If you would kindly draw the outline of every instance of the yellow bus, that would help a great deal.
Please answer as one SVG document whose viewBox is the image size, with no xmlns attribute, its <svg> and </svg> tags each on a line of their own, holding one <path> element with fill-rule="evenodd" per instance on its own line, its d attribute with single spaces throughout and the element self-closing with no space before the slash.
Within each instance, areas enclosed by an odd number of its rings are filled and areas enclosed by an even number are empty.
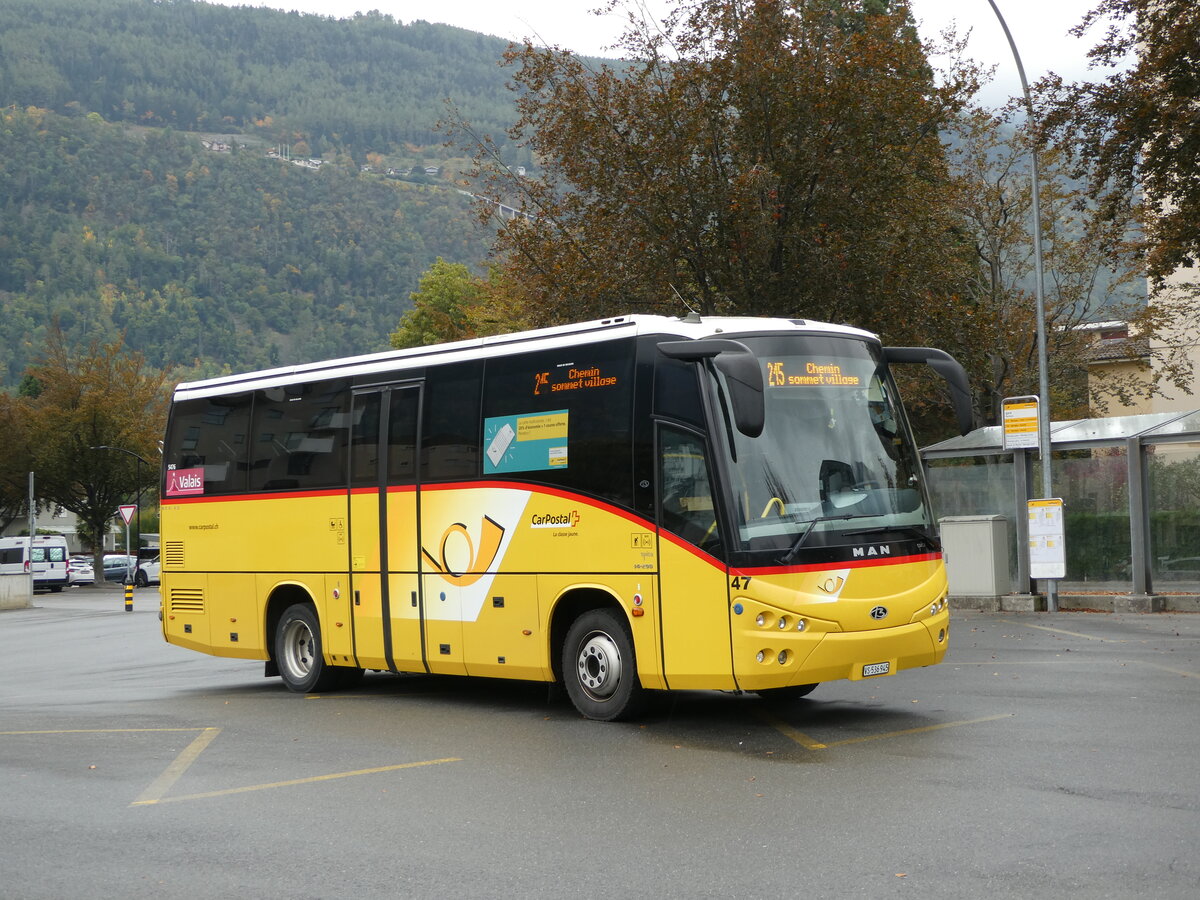
<svg viewBox="0 0 1200 900">
<path fill-rule="evenodd" d="M 822 681 L 874 679 L 942 660 L 948 645 L 947 578 L 919 460 L 888 365 L 928 362 L 947 379 L 965 431 L 970 405 L 962 368 L 941 350 L 883 347 L 875 335 L 854 328 L 796 320 L 634 316 L 184 383 L 175 389 L 164 445 L 161 534 L 162 626 L 166 641 L 213 655 L 260 660 L 294 692 L 326 691 L 357 682 L 365 670 L 486 676 L 562 683 L 580 714 L 604 721 L 632 716 L 651 691 L 711 689 L 786 698 L 805 695 Z"/>
</svg>

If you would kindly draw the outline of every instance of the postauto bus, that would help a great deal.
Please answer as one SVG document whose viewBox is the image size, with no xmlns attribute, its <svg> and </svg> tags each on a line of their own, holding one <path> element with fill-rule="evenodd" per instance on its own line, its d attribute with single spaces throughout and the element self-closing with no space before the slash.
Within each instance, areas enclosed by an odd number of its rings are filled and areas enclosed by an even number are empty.
<svg viewBox="0 0 1200 900">
<path fill-rule="evenodd" d="M 948 645 L 947 580 L 921 466 L 889 368 L 896 363 L 929 363 L 948 380 L 961 423 L 970 418 L 962 367 L 935 348 L 884 348 L 875 335 L 849 327 L 800 320 L 633 316 L 179 384 L 175 391 L 164 444 L 161 597 L 165 640 L 209 654 L 260 660 L 294 692 L 326 691 L 356 682 L 365 671 L 470 675 L 561 682 L 583 716 L 607 720 L 632 716 L 651 691 L 704 689 L 798 698 L 823 681 L 876 679 L 941 661 Z"/>
</svg>

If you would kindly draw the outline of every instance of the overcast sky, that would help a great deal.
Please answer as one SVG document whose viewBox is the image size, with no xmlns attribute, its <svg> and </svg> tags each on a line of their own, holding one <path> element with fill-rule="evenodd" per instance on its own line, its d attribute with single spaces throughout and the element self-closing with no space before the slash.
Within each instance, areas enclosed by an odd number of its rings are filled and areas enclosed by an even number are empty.
<svg viewBox="0 0 1200 900">
<path fill-rule="evenodd" d="M 624 19 L 615 15 L 598 18 L 587 11 L 602 4 L 600 0 L 358 0 L 220 0 L 233 5 L 257 5 L 346 18 L 358 11 L 377 10 L 405 23 L 418 19 L 441 22 L 514 40 L 532 37 L 589 55 L 603 55 L 623 29 Z M 1030 84 L 1049 71 L 1055 71 L 1072 81 L 1087 76 L 1086 51 L 1100 40 L 1097 32 L 1079 40 L 1067 34 L 1099 0 L 996 0 L 1016 43 Z M 986 90 L 982 100 L 993 106 L 1020 92 L 1019 78 L 1009 46 L 988 0 L 912 0 L 912 7 L 925 37 L 934 37 L 947 25 L 955 21 L 960 32 L 971 28 L 970 55 L 984 63 L 996 65 L 995 83 Z M 668 0 L 627 0 L 627 5 L 640 5 L 657 17 L 672 5 Z"/>
</svg>

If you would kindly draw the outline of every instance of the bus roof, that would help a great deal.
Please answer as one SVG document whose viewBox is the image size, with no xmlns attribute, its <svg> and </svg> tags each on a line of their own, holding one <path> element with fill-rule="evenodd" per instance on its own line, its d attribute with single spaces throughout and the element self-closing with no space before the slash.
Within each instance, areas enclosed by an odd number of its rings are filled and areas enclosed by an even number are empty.
<svg viewBox="0 0 1200 900">
<path fill-rule="evenodd" d="M 501 356 L 536 349 L 575 346 L 626 336 L 662 334 L 694 339 L 776 331 L 794 331 L 843 335 L 869 340 L 878 340 L 876 334 L 849 326 L 795 319 L 744 317 L 703 317 L 693 315 L 683 318 L 636 314 L 421 347 L 395 350 L 181 383 L 175 388 L 175 399 L 196 398 L 270 387 L 278 387 L 332 377 L 392 373 L 433 363 L 449 363 L 489 356 Z"/>
</svg>

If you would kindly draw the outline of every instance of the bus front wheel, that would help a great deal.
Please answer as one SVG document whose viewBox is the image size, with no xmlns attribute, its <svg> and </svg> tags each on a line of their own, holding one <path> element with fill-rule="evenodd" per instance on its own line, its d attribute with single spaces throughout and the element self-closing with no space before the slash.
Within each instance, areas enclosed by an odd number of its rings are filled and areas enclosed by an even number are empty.
<svg viewBox="0 0 1200 900">
<path fill-rule="evenodd" d="M 626 624 L 611 610 L 597 609 L 583 613 L 571 626 L 564 641 L 562 657 L 562 672 L 568 695 L 579 712 L 589 719 L 612 721 L 631 716 L 640 708 L 643 690 L 638 680 L 632 638 Z"/>
<path fill-rule="evenodd" d="M 341 672 L 338 668 L 325 664 L 322 654 L 319 623 L 314 608 L 307 603 L 297 603 L 287 608 L 279 620 L 275 633 L 275 652 L 278 671 L 286 687 L 292 691 L 302 693 L 327 690 L 340 686 Z"/>
</svg>

